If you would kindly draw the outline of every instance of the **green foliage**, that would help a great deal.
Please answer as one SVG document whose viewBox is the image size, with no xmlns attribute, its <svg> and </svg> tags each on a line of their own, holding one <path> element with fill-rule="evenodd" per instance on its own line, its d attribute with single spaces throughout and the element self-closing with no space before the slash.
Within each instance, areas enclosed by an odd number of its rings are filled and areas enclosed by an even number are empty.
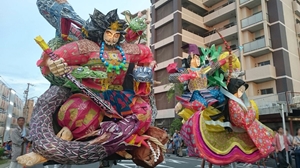
<svg viewBox="0 0 300 168">
<path fill-rule="evenodd" d="M 0 148 L 0 157 L 2 157 L 4 153 L 5 149 L 4 148 Z"/>
<path fill-rule="evenodd" d="M 181 95 L 183 94 L 184 88 L 184 84 L 182 83 L 177 83 L 173 84 L 175 83 L 170 83 L 169 85 L 165 86 L 166 89 L 166 87 L 171 85 L 171 87 L 167 92 L 167 98 L 169 102 L 173 99 L 171 98 L 174 98 L 174 96 Z"/>
<path fill-rule="evenodd" d="M 176 118 L 172 121 L 169 131 L 170 129 L 170 135 L 173 135 L 175 131 L 176 130 L 180 131 L 183 124 L 182 123 L 181 119 L 177 118 Z"/>
</svg>

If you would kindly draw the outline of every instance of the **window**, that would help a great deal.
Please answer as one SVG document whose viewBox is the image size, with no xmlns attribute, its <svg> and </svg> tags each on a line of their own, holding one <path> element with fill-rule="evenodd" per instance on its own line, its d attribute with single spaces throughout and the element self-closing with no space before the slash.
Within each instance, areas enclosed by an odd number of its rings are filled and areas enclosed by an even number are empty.
<svg viewBox="0 0 300 168">
<path fill-rule="evenodd" d="M 230 46 L 231 50 L 236 50 L 237 48 L 237 46 L 238 45 L 234 44 Z"/>
<path fill-rule="evenodd" d="M 266 61 L 260 62 L 256 65 L 261 66 L 270 65 L 270 60 Z"/>
<path fill-rule="evenodd" d="M 6 100 L 8 98 L 4 95 L 2 95 L 2 99 Z"/>
<path fill-rule="evenodd" d="M 256 37 L 255 40 L 263 39 L 265 36 L 258 36 L 260 37 Z"/>
<path fill-rule="evenodd" d="M 268 94 L 272 94 L 273 92 L 273 88 L 268 88 L 266 89 L 261 89 L 260 91 L 262 96 L 263 95 Z"/>
</svg>

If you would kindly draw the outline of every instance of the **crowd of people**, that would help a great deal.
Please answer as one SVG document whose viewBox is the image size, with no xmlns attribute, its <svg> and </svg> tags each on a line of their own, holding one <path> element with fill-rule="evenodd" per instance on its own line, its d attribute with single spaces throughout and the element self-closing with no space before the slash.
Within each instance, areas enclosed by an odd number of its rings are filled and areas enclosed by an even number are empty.
<svg viewBox="0 0 300 168">
<path fill-rule="evenodd" d="M 184 142 L 181 136 L 179 131 L 177 130 L 176 129 L 173 135 L 169 137 L 169 140 L 167 144 L 166 143 L 167 153 L 170 154 L 175 154 L 177 156 L 181 157 L 183 156 L 183 152 L 182 150 L 185 145 L 184 146 Z"/>
<path fill-rule="evenodd" d="M 292 136 L 286 129 L 286 136 L 282 127 L 281 126 L 276 129 L 276 134 L 274 140 L 274 145 L 276 150 L 274 154 L 277 162 L 277 166 L 278 168 L 282 168 L 293 167 L 293 163 L 292 156 L 293 154 L 295 157 L 295 166 L 296 168 L 300 168 L 300 129 L 299 127 L 296 131 L 296 136 Z"/>
<path fill-rule="evenodd" d="M 296 136 L 292 136 L 287 129 L 285 135 L 283 129 L 280 125 L 275 131 L 276 133 L 273 144 L 275 148 L 273 155 L 276 161 L 276 166 L 279 168 L 284 168 L 293 167 L 300 168 L 300 127 L 296 131 Z M 3 147 L 5 150 L 4 154 L 10 158 L 11 160 L 10 168 L 21 168 L 22 166 L 16 162 L 16 158 L 21 155 L 27 153 L 30 146 L 30 141 L 27 137 L 29 132 L 27 128 L 24 126 L 25 120 L 23 117 L 19 117 L 17 121 L 18 125 L 16 129 L 12 130 L 9 141 L 3 143 Z M 182 149 L 184 146 L 184 142 L 178 130 L 175 130 L 174 135 L 170 136 L 169 141 L 166 145 L 167 149 L 167 153 L 176 155 L 182 158 L 183 154 Z M 295 161 L 295 167 L 293 164 L 292 155 L 294 155 Z"/>
<path fill-rule="evenodd" d="M 2 147 L 4 150 L 3 156 L 4 156 L 10 159 L 11 158 L 12 148 L 11 150 L 12 145 L 12 141 L 6 141 L 8 142 L 4 142 L 2 145 Z"/>
<path fill-rule="evenodd" d="M 275 147 L 275 151 L 270 155 L 275 159 L 277 168 L 286 168 L 291 167 L 300 168 L 300 129 L 299 127 L 296 131 L 296 135 L 292 136 L 286 128 L 286 136 L 284 133 L 284 129 L 280 126 L 273 131 L 276 132 L 276 133 L 273 144 Z M 172 137 L 171 135 L 167 144 L 167 153 L 170 154 L 174 154 L 178 156 L 183 156 L 182 151 L 183 146 L 184 148 L 184 142 L 182 139 L 178 130 L 175 130 L 175 132 Z M 293 165 L 293 159 L 292 155 L 294 155 L 295 161 L 295 165 Z M 245 164 L 246 168 L 248 166 L 252 166 L 252 164 Z M 288 157 L 285 157 L 287 153 Z M 288 160 L 285 159 L 288 158 Z M 212 166 L 212 164 L 209 165 Z"/>
<path fill-rule="evenodd" d="M 30 147 L 31 142 L 30 141 L 28 137 L 29 133 L 28 127 L 27 129 L 25 126 L 25 118 L 23 117 L 19 117 L 17 120 L 17 124 L 18 124 L 17 128 L 13 129 L 11 132 L 10 136 L 10 140 L 6 145 L 7 152 L 9 152 L 11 160 L 11 162 L 9 168 L 23 168 L 23 166 L 19 164 L 18 163 L 16 159 L 18 157 L 29 152 L 28 150 Z"/>
</svg>

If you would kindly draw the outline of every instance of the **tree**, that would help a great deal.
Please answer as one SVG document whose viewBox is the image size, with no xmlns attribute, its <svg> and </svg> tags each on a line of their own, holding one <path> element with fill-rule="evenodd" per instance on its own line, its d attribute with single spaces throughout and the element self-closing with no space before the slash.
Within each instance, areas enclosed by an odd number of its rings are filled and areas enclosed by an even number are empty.
<svg viewBox="0 0 300 168">
<path fill-rule="evenodd" d="M 179 118 L 175 118 L 172 122 L 170 128 L 170 135 L 173 135 L 175 131 L 176 130 L 180 131 L 182 126 L 183 125 L 181 120 Z"/>
<path fill-rule="evenodd" d="M 173 99 L 174 99 L 174 96 L 178 96 L 183 94 L 184 90 L 184 84 L 182 83 L 171 83 L 167 85 L 166 84 L 165 89 L 167 86 L 171 86 L 167 92 L 167 98 L 169 102 Z"/>
</svg>

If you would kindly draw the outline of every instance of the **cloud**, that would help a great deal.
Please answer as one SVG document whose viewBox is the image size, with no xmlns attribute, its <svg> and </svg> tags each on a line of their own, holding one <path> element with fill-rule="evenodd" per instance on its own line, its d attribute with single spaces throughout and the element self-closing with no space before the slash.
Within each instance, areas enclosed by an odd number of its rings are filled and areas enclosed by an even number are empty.
<svg viewBox="0 0 300 168">
<path fill-rule="evenodd" d="M 34 86 L 30 86 L 29 91 L 28 97 L 30 98 L 31 97 L 38 96 L 38 97 L 42 94 L 49 88 L 50 84 L 46 79 L 41 76 L 37 78 L 23 76 L 13 76 L 1 75 L 1 78 L 7 86 L 14 89 L 19 97 L 22 98 L 23 93 L 27 88 L 27 83 L 29 83 L 33 85 Z"/>
<path fill-rule="evenodd" d="M 31 83 L 35 85 L 31 87 L 30 86 L 29 97 L 39 96 L 48 89 L 50 83 L 42 76 L 40 71 L 36 65 L 36 61 L 40 58 L 42 51 L 38 45 L 33 40 L 37 35 L 41 35 L 47 42 L 55 36 L 55 30 L 40 14 L 36 5 L 36 0 L 22 0 L 15 3 L 8 1 L 4 1 L 0 7 L 0 20 L 2 31 L 0 31 L 0 74 L 7 85 L 15 90 L 20 98 L 23 98 L 23 93 L 27 87 L 27 83 Z M 86 20 L 94 10 L 96 8 L 106 14 L 110 10 L 118 8 L 118 14 L 125 10 L 129 10 L 133 13 L 150 7 L 150 0 L 126 0 L 128 1 L 121 0 L 117 0 L 113 3 L 110 1 L 89 0 L 88 2 L 75 0 L 69 0 L 69 2 L 73 7 L 79 16 Z M 119 14 L 120 18 L 124 18 L 124 16 Z"/>
</svg>

